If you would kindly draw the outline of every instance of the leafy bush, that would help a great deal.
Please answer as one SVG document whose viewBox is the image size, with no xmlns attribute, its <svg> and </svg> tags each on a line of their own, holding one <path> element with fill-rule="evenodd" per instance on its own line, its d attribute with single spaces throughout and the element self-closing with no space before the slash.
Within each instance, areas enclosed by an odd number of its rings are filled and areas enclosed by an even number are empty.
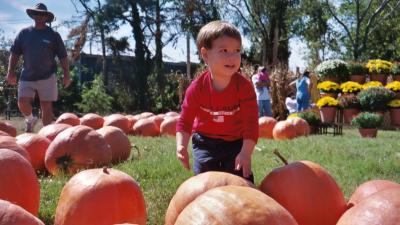
<svg viewBox="0 0 400 225">
<path fill-rule="evenodd" d="M 305 111 L 297 114 L 297 116 L 307 121 L 307 123 L 311 126 L 318 126 L 321 122 L 321 121 L 317 115 L 312 111 Z"/>
<path fill-rule="evenodd" d="M 328 77 L 335 77 L 340 79 L 338 80 L 341 80 L 346 77 L 348 76 L 347 63 L 341 60 L 335 59 L 333 60 L 328 60 L 321 63 L 316 67 L 315 71 L 322 80 L 324 80 Z"/>
<path fill-rule="evenodd" d="M 360 108 L 360 103 L 356 95 L 352 94 L 348 95 L 342 95 L 338 98 L 339 104 L 340 107 L 345 109 L 352 108 Z"/>
<path fill-rule="evenodd" d="M 366 75 L 368 73 L 368 69 L 367 68 L 364 64 L 358 63 L 349 63 L 347 64 L 348 74 L 351 75 Z"/>
<path fill-rule="evenodd" d="M 63 78 L 62 71 L 60 70 L 58 71 L 57 76 L 57 83 L 59 92 L 58 93 L 59 96 L 57 101 L 53 104 L 54 108 L 55 116 L 57 116 L 64 112 L 74 112 L 78 109 L 76 105 L 75 106 L 76 103 L 81 101 L 81 96 L 80 83 L 77 70 L 75 68 L 70 71 L 70 77 L 72 81 L 69 87 L 65 88 L 63 85 Z"/>
<path fill-rule="evenodd" d="M 390 101 L 394 99 L 395 95 L 394 92 L 391 91 L 383 87 L 371 87 L 369 88 L 361 91 L 357 96 L 360 102 L 361 107 L 363 111 L 371 111 L 373 112 L 378 111 L 382 111 L 387 110 L 387 105 Z"/>
<path fill-rule="evenodd" d="M 394 64 L 392 68 L 391 74 L 396 75 L 400 75 L 400 64 L 396 63 L 398 64 Z"/>
<path fill-rule="evenodd" d="M 113 98 L 107 94 L 101 76 L 96 76 L 94 80 L 92 81 L 91 86 L 87 82 L 85 85 L 82 92 L 82 100 L 80 103 L 76 103 L 77 107 L 84 113 L 93 112 L 101 114 L 105 114 L 111 112 L 112 106 Z"/>
<path fill-rule="evenodd" d="M 358 128 L 376 128 L 380 126 L 382 124 L 383 120 L 383 116 L 379 115 L 379 114 L 367 112 L 364 112 L 359 114 L 354 118 L 352 119 L 351 124 L 357 127 Z"/>
</svg>

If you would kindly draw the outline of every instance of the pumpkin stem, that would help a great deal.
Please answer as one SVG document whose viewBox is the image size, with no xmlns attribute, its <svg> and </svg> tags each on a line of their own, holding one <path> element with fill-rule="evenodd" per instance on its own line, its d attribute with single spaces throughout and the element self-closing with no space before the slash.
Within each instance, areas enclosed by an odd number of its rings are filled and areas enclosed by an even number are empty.
<svg viewBox="0 0 400 225">
<path fill-rule="evenodd" d="M 108 167 L 106 166 L 103 167 L 103 172 L 107 174 L 109 174 Z"/>
<path fill-rule="evenodd" d="M 284 158 L 278 150 L 279 149 L 274 149 L 273 153 L 286 165 L 288 165 L 288 162 L 286 158 Z"/>
</svg>

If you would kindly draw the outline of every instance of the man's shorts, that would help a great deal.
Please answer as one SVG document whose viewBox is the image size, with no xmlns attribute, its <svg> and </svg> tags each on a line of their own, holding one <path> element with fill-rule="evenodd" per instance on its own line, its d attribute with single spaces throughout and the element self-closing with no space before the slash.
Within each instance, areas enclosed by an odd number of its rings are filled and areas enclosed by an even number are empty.
<svg viewBox="0 0 400 225">
<path fill-rule="evenodd" d="M 51 101 L 49 102 L 57 101 L 58 96 L 57 81 L 55 74 L 52 74 L 48 79 L 35 81 L 21 81 L 19 82 L 18 93 L 18 98 L 24 97 L 29 98 L 34 98 L 35 96 L 35 91 L 37 91 L 39 98 L 40 101 Z"/>
</svg>

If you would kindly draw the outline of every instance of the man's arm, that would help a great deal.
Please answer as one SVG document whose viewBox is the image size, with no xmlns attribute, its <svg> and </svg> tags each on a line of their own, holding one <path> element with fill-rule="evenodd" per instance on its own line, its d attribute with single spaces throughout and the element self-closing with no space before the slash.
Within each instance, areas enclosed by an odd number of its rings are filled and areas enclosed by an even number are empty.
<svg viewBox="0 0 400 225">
<path fill-rule="evenodd" d="M 12 53 L 11 52 L 9 59 L 8 71 L 7 74 L 6 79 L 7 83 L 11 85 L 15 85 L 16 83 L 16 79 L 15 68 L 18 62 L 20 56 L 16 54 Z"/>
<path fill-rule="evenodd" d="M 69 70 L 69 68 L 68 57 L 63 57 L 65 58 L 60 59 L 60 63 L 63 71 L 63 83 L 64 87 L 68 87 L 71 83 L 70 75 Z"/>
</svg>

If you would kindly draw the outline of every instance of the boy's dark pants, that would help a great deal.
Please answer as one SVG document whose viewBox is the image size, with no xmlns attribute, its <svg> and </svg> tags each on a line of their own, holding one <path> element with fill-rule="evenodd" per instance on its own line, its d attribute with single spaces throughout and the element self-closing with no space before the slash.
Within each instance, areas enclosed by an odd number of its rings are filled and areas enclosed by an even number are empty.
<svg viewBox="0 0 400 225">
<path fill-rule="evenodd" d="M 227 141 L 220 139 L 210 138 L 200 134 L 201 133 L 193 133 L 192 139 L 193 153 L 193 169 L 195 174 L 197 174 L 209 171 L 220 171 L 229 173 L 243 177 L 243 172 L 242 169 L 238 170 L 235 170 L 235 159 L 238 154 L 241 150 L 243 144 L 243 140 L 241 139 L 233 141 Z M 244 177 L 246 179 L 254 183 L 254 178 L 252 173 L 248 178 Z"/>
</svg>

